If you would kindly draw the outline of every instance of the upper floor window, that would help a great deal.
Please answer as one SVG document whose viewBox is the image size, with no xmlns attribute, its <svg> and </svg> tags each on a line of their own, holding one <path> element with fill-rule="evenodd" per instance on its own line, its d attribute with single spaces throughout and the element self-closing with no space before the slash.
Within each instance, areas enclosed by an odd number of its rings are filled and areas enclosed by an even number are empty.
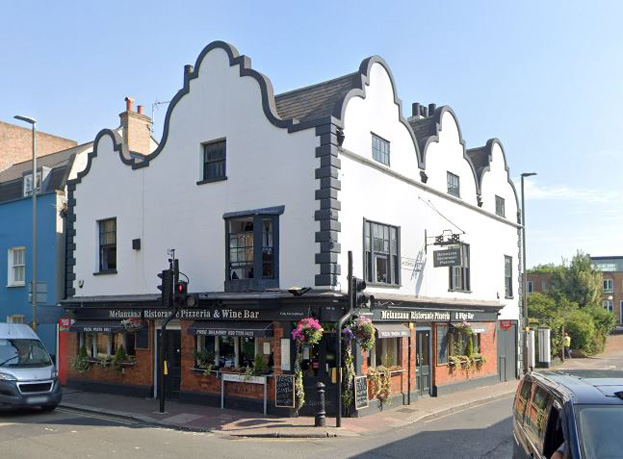
<svg viewBox="0 0 623 459">
<path fill-rule="evenodd" d="M 505 217 L 505 199 L 500 197 L 496 195 L 495 198 L 496 211 L 496 215 L 503 217 Z"/>
<path fill-rule="evenodd" d="M 449 289 L 453 291 L 459 291 L 470 292 L 470 248 L 468 244 L 460 243 L 460 265 L 450 267 L 449 282 Z"/>
<path fill-rule="evenodd" d="M 7 286 L 25 286 L 25 271 L 26 267 L 25 260 L 25 255 L 26 251 L 25 247 L 13 247 L 8 249 L 8 277 Z"/>
<path fill-rule="evenodd" d="M 527 293 L 533 293 L 534 291 L 534 285 L 533 281 L 527 281 Z"/>
<path fill-rule="evenodd" d="M 203 145 L 203 173 L 202 182 L 208 182 L 217 181 L 226 179 L 226 140 L 220 140 L 204 144 Z"/>
<path fill-rule="evenodd" d="M 227 278 L 225 285 L 226 291 L 239 291 L 278 287 L 279 280 L 278 271 L 278 255 L 279 243 L 278 230 L 279 214 L 283 212 L 283 207 L 280 207 L 251 212 L 225 215 L 226 223 L 227 250 L 226 254 L 227 272 Z"/>
<path fill-rule="evenodd" d="M 448 171 L 447 174 L 447 193 L 460 198 L 460 177 Z"/>
<path fill-rule="evenodd" d="M 117 267 L 116 244 L 116 221 L 115 217 L 110 219 L 102 220 L 98 221 L 99 231 L 99 272 L 115 272 Z"/>
<path fill-rule="evenodd" d="M 504 257 L 505 263 L 505 298 L 513 298 L 513 291 L 512 286 L 513 282 L 512 275 L 512 257 L 506 256 Z"/>
<path fill-rule="evenodd" d="M 603 291 L 605 292 L 609 292 L 609 293 L 613 292 L 613 279 L 604 279 L 603 282 Z"/>
<path fill-rule="evenodd" d="M 387 166 L 391 165 L 390 164 L 390 143 L 374 134 L 372 134 L 372 153 L 374 160 L 375 160 Z"/>
<path fill-rule="evenodd" d="M 400 258 L 399 235 L 399 228 L 392 226 L 371 222 L 364 220 L 364 245 L 365 259 L 364 274 L 367 282 L 376 283 L 398 285 L 400 284 Z"/>
</svg>

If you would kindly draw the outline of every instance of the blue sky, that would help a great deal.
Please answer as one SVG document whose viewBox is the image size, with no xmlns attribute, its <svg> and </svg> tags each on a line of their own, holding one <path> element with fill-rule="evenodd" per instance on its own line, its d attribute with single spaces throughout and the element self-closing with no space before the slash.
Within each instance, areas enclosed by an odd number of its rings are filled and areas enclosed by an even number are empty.
<svg viewBox="0 0 623 459">
<path fill-rule="evenodd" d="M 528 235 L 528 266 L 569 258 L 578 250 L 595 255 L 623 255 L 623 148 L 620 135 L 623 130 L 623 29 L 619 23 L 623 13 L 623 1 L 463 1 L 346 2 L 171 1 L 43 2 L 25 0 L 3 4 L 0 32 L 0 120 L 10 122 L 16 113 L 35 117 L 41 130 L 84 142 L 92 140 L 101 128 L 117 126 L 125 95 L 130 95 L 150 113 L 153 102 L 169 100 L 182 85 L 183 65 L 193 64 L 204 46 L 217 39 L 228 41 L 252 59 L 253 67 L 269 77 L 277 93 L 354 72 L 365 57 L 380 54 L 391 66 L 406 116 L 412 102 L 450 105 L 457 114 L 468 147 L 481 146 L 491 137 L 501 138 L 518 192 L 520 172 L 538 172 L 538 176 L 526 179 L 526 203 Z M 158 133 L 165 109 L 155 111 Z"/>
</svg>

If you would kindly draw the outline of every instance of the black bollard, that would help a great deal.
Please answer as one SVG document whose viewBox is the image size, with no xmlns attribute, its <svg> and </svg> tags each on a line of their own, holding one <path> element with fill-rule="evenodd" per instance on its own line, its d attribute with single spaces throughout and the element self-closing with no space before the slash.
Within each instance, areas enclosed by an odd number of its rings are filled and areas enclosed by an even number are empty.
<svg viewBox="0 0 623 459">
<path fill-rule="evenodd" d="M 318 382 L 316 385 L 318 397 L 318 409 L 315 415 L 315 427 L 324 427 L 326 424 L 325 398 L 325 386 L 322 382 Z"/>
</svg>

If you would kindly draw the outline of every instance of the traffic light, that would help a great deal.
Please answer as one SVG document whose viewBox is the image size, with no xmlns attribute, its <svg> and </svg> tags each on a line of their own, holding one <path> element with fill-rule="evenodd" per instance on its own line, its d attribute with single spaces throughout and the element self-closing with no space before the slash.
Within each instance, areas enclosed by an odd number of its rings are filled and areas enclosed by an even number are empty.
<svg viewBox="0 0 623 459">
<path fill-rule="evenodd" d="M 364 305 L 368 303 L 368 296 L 364 292 L 366 288 L 366 282 L 362 279 L 355 277 L 352 278 L 353 286 L 352 284 L 353 306 L 358 307 Z"/>
<path fill-rule="evenodd" d="M 198 305 L 198 296 L 195 294 L 188 294 L 188 282 L 179 280 L 175 285 L 174 294 L 174 302 L 177 307 L 194 307 Z"/>
<path fill-rule="evenodd" d="M 176 282 L 174 292 L 174 300 L 175 304 L 179 307 L 184 305 L 187 294 L 188 286 L 188 282 L 180 280 Z"/>
<path fill-rule="evenodd" d="M 167 269 L 158 274 L 158 276 L 161 280 L 161 285 L 158 286 L 158 289 L 162 291 L 161 300 L 162 306 L 166 308 L 170 308 L 173 306 L 172 301 L 173 277 L 173 272 L 169 269 Z"/>
</svg>

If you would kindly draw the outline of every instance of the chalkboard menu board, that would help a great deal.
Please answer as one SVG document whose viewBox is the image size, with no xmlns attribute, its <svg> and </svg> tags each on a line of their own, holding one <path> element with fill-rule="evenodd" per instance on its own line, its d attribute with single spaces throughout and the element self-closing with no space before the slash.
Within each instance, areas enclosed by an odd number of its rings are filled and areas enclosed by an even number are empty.
<svg viewBox="0 0 623 459">
<path fill-rule="evenodd" d="M 275 407 L 286 407 L 295 408 L 295 375 L 275 375 Z"/>
<path fill-rule="evenodd" d="M 354 380 L 355 398 L 355 408 L 360 409 L 368 407 L 368 393 L 367 376 L 355 376 Z"/>
<path fill-rule="evenodd" d="M 135 347 L 138 349 L 149 349 L 149 333 L 148 335 L 149 327 L 144 325 L 135 335 Z"/>
</svg>

